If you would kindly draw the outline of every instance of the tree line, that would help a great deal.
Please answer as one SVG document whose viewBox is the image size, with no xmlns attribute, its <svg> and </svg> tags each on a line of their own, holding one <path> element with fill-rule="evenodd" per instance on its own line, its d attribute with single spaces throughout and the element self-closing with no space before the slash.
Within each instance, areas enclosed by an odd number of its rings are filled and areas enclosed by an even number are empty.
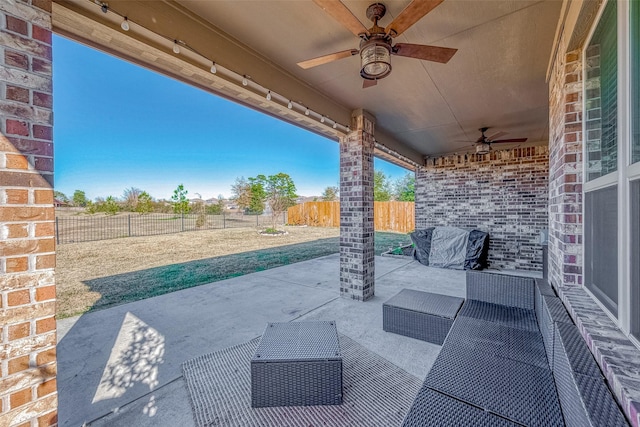
<svg viewBox="0 0 640 427">
<path fill-rule="evenodd" d="M 135 187 L 125 189 L 122 196 L 118 198 L 111 196 L 104 198 L 98 197 L 92 201 L 87 198 L 84 190 L 75 190 L 71 198 L 59 191 L 54 191 L 54 198 L 65 205 L 84 208 L 88 214 L 103 213 L 113 216 L 119 212 L 135 212 L 140 214 L 157 213 L 169 213 L 184 214 L 192 212 L 196 213 L 221 214 L 224 208 L 223 197 L 219 195 L 217 203 L 206 205 L 201 201 L 190 201 L 187 197 L 188 192 L 181 183 L 174 191 L 170 201 L 153 199 L 148 192 Z"/>
<path fill-rule="evenodd" d="M 189 213 L 206 214 L 221 214 L 224 209 L 223 196 L 219 195 L 216 203 L 206 205 L 202 200 L 192 201 L 188 199 L 188 190 L 180 183 L 173 192 L 170 201 L 154 199 L 149 193 L 136 187 L 126 188 L 120 198 L 109 196 L 105 198 L 98 197 L 93 201 L 88 199 L 84 190 L 75 190 L 71 198 L 59 191 L 55 191 L 54 197 L 64 204 L 84 208 L 88 214 L 103 213 L 113 216 L 119 212 L 135 212 L 140 214 L 157 213 L 166 213 L 185 214 Z M 266 211 L 271 212 L 274 227 L 278 217 L 290 207 L 296 204 L 298 198 L 294 181 L 288 174 L 281 172 L 274 175 L 259 175 L 247 178 L 238 177 L 231 187 L 232 195 L 231 199 L 244 213 L 261 215 Z M 375 171 L 374 176 L 374 201 L 415 201 L 415 179 L 413 173 L 408 173 L 394 182 L 381 171 Z M 327 186 L 319 199 L 325 201 L 335 201 L 339 199 L 339 186 Z"/>
<path fill-rule="evenodd" d="M 408 173 L 394 181 L 389 178 L 381 171 L 376 171 L 374 174 L 374 201 L 415 201 L 415 177 L 413 173 Z M 323 201 L 337 201 L 339 198 L 339 186 L 330 186 L 325 188 L 320 198 Z"/>
</svg>

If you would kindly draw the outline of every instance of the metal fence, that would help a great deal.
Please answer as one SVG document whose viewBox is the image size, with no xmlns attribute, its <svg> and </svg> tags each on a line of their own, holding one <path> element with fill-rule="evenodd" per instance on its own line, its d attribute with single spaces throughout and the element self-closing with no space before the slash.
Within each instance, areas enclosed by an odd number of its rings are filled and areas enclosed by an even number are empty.
<svg viewBox="0 0 640 427">
<path fill-rule="evenodd" d="M 56 240 L 58 244 L 83 242 L 127 237 L 144 236 L 216 229 L 250 227 L 267 227 L 272 225 L 272 215 L 247 215 L 240 213 L 215 215 L 203 214 L 150 214 L 144 215 L 123 213 L 111 216 L 99 214 L 88 216 L 83 215 L 73 216 L 57 216 L 55 226 Z M 286 213 L 278 218 L 277 225 L 287 224 Z"/>
</svg>

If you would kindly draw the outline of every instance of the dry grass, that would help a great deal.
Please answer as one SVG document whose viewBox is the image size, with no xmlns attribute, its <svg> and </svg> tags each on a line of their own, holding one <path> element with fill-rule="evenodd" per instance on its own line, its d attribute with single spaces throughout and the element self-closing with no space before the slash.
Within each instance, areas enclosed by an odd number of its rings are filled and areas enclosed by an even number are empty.
<svg viewBox="0 0 640 427">
<path fill-rule="evenodd" d="M 330 254 L 339 251 L 339 228 L 297 227 L 286 227 L 288 234 L 283 236 L 260 236 L 255 228 L 209 230 L 154 236 L 128 238 L 58 245 L 56 275 L 58 299 L 58 317 L 62 318 L 199 285 Z M 376 254 L 409 239 L 406 235 L 391 233 L 376 233 Z"/>
</svg>

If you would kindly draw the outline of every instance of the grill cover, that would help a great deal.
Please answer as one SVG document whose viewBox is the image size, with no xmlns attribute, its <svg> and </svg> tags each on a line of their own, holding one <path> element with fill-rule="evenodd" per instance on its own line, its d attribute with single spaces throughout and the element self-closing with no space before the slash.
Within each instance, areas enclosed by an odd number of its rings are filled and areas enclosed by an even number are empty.
<svg viewBox="0 0 640 427">
<path fill-rule="evenodd" d="M 469 230 L 453 227 L 431 227 L 425 229 L 417 230 L 409 235 L 416 249 L 414 257 L 421 263 L 428 266 L 465 270 L 480 270 L 487 267 L 489 233 L 474 229 Z"/>
</svg>

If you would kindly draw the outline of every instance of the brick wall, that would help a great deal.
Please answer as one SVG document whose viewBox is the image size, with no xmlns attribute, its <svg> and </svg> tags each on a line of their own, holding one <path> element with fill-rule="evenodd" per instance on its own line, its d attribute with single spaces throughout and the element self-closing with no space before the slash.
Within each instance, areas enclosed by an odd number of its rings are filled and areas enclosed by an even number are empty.
<svg viewBox="0 0 640 427">
<path fill-rule="evenodd" d="M 582 284 L 582 267 L 583 259 L 582 236 L 582 185 L 583 181 L 582 128 L 582 64 L 579 50 L 566 53 L 565 41 L 561 38 L 549 85 L 550 113 L 549 162 L 550 166 L 549 175 L 549 281 L 556 286 L 567 284 Z"/>
<path fill-rule="evenodd" d="M 539 232 L 548 227 L 548 150 L 546 145 L 508 150 L 496 150 L 486 155 L 458 155 L 428 160 L 428 165 L 416 171 L 416 229 L 437 226 L 473 227 L 490 233 L 489 263 L 491 268 L 533 270 L 542 270 L 542 250 L 539 244 Z"/>
<path fill-rule="evenodd" d="M 0 426 L 48 426 L 57 424 L 55 291 L 53 267 L 55 263 L 53 193 L 52 101 L 51 48 L 51 2 L 47 0 L 0 0 L 0 7 L 0 194 Z"/>
<path fill-rule="evenodd" d="M 356 129 L 340 140 L 340 288 L 341 296 L 353 299 L 365 301 L 374 296 L 374 275 L 375 271 L 374 242 L 373 157 L 375 142 L 373 134 L 374 128 L 374 119 L 363 112 L 357 112 L 352 121 L 352 128 Z"/>
</svg>

